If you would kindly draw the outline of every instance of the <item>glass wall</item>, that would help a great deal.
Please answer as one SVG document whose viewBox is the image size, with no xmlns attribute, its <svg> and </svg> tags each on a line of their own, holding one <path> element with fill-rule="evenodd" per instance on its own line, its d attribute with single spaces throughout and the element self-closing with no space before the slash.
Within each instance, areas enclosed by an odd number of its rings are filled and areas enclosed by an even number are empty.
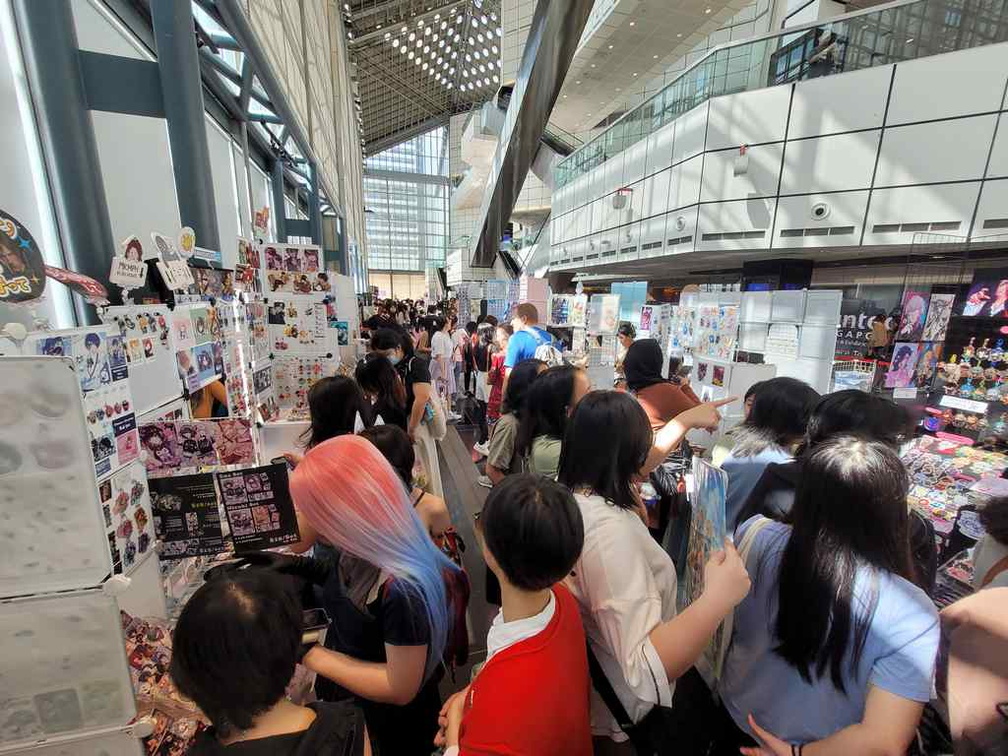
<svg viewBox="0 0 1008 756">
<path fill-rule="evenodd" d="M 364 182 L 368 247 L 368 267 L 372 270 L 421 272 L 432 266 L 443 266 L 448 238 L 450 186 L 448 176 L 448 127 L 439 127 L 367 159 Z"/>
</svg>

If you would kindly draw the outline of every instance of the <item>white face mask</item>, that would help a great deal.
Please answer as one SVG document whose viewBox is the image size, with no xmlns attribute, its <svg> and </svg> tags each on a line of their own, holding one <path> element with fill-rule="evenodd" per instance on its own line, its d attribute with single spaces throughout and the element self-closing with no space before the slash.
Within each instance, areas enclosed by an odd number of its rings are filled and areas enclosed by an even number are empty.
<svg viewBox="0 0 1008 756">
<path fill-rule="evenodd" d="M 388 358 L 392 365 L 395 366 L 401 361 L 402 357 L 394 353 L 390 355 L 389 354 Z"/>
</svg>

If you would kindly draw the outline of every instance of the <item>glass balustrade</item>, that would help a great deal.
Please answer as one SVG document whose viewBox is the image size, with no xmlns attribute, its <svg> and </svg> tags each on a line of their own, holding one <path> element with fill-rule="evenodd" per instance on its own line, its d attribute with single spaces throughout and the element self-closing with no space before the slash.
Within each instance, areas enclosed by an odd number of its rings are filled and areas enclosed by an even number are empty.
<svg viewBox="0 0 1008 756">
<path fill-rule="evenodd" d="M 829 22 L 789 30 L 776 34 L 715 48 L 653 96 L 620 118 L 613 125 L 556 165 L 557 189 L 610 159 L 710 98 L 884 65 L 1001 42 L 1008 41 L 1008 0 L 918 0 L 893 4 L 843 16 Z"/>
</svg>

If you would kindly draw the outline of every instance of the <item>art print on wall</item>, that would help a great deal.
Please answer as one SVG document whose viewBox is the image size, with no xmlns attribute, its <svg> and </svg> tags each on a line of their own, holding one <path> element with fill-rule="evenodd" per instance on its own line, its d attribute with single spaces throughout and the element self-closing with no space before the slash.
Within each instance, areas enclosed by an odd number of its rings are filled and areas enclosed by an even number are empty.
<svg viewBox="0 0 1008 756">
<path fill-rule="evenodd" d="M 895 343 L 893 350 L 893 354 L 889 370 L 886 374 L 885 381 L 885 388 L 906 388 L 915 385 L 916 371 L 919 353 L 919 345 L 915 343 Z"/>
<path fill-rule="evenodd" d="M 893 340 L 897 341 L 915 342 L 920 340 L 925 326 L 928 304 L 927 293 L 909 290 L 904 293 L 902 302 L 901 317 L 897 332 Z"/>
<path fill-rule="evenodd" d="M 931 294 L 926 322 L 921 337 L 923 341 L 936 342 L 943 342 L 946 337 L 949 322 L 953 307 L 955 294 Z"/>
</svg>

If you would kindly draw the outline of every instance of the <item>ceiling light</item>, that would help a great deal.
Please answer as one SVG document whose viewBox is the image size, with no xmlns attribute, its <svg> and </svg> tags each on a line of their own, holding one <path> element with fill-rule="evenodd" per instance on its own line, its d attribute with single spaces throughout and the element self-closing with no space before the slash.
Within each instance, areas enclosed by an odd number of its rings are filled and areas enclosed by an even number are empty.
<svg viewBox="0 0 1008 756">
<path fill-rule="evenodd" d="M 385 41 L 386 40 L 388 40 L 391 38 L 391 34 L 390 32 L 386 32 L 384 36 Z"/>
<path fill-rule="evenodd" d="M 376 27 L 376 29 L 380 29 L 382 28 L 382 24 L 377 24 Z"/>
<path fill-rule="evenodd" d="M 474 45 L 475 43 L 474 37 L 470 36 L 468 37 L 468 41 L 470 45 Z"/>
<path fill-rule="evenodd" d="M 595 68 L 596 66 L 593 62 L 590 66 L 591 68 Z"/>
<path fill-rule="evenodd" d="M 432 30 L 429 26 L 424 29 L 424 34 L 428 36 L 430 35 Z"/>
<path fill-rule="evenodd" d="M 447 86 L 446 84 L 447 89 L 451 89 L 453 88 L 453 84 L 450 82 L 448 82 Z"/>
<path fill-rule="evenodd" d="M 578 85 L 582 84 L 580 80 L 576 80 L 575 84 Z"/>
<path fill-rule="evenodd" d="M 405 26 L 404 25 L 401 29 L 401 33 L 406 33 L 408 30 L 409 29 Z"/>
<path fill-rule="evenodd" d="M 478 60 L 481 56 L 481 52 L 478 50 L 474 50 L 473 53 L 473 54 Z"/>
<path fill-rule="evenodd" d="M 421 59 L 419 55 L 417 55 L 414 61 L 417 66 L 421 65 Z"/>
<path fill-rule="evenodd" d="M 453 75 L 455 73 L 455 69 L 453 66 L 449 68 L 449 74 Z"/>
<path fill-rule="evenodd" d="M 492 44 L 491 49 L 494 54 L 498 54 L 499 50 L 497 46 Z"/>
<path fill-rule="evenodd" d="M 496 13 L 491 13 L 490 15 L 490 19 L 493 21 L 497 21 L 497 17 Z"/>
<path fill-rule="evenodd" d="M 408 39 L 412 42 L 413 41 L 416 39 L 416 34 L 412 32 L 409 35 Z"/>
<path fill-rule="evenodd" d="M 486 71 L 486 69 L 485 65 L 481 64 L 479 67 L 480 71 L 483 73 L 487 72 Z"/>
<path fill-rule="evenodd" d="M 411 50 L 410 50 L 407 55 L 407 59 L 409 60 L 413 59 L 414 55 L 413 51 Z"/>
<path fill-rule="evenodd" d="M 634 72 L 632 75 L 633 77 L 637 77 L 638 75 L 638 73 Z"/>
<path fill-rule="evenodd" d="M 394 48 L 392 49 L 398 48 L 399 44 L 399 40 L 397 39 L 393 39 L 390 45 Z"/>
<path fill-rule="evenodd" d="M 620 92 L 622 88 L 618 87 L 616 89 L 617 92 Z"/>
<path fill-rule="evenodd" d="M 630 21 L 629 26 L 631 27 L 635 26 L 636 21 Z"/>
<path fill-rule="evenodd" d="M 436 61 L 438 65 L 442 64 L 443 59 L 440 55 L 436 60 Z"/>
<path fill-rule="evenodd" d="M 712 11 L 712 9 L 710 8 L 706 8 L 704 12 L 706 14 L 710 14 Z"/>
<path fill-rule="evenodd" d="M 654 56 L 653 54 L 653 59 L 658 59 L 659 56 L 656 53 Z"/>
<path fill-rule="evenodd" d="M 439 20 L 441 16 L 440 17 L 440 13 L 435 13 L 434 18 L 435 20 Z"/>
<path fill-rule="evenodd" d="M 682 38 L 683 34 L 681 33 L 676 34 L 677 38 Z"/>
<path fill-rule="evenodd" d="M 565 94 L 563 95 L 562 96 L 563 99 L 567 99 L 568 95 Z"/>
<path fill-rule="evenodd" d="M 426 71 L 428 68 L 428 63 L 426 62 L 425 61 L 422 65 L 422 70 Z"/>
<path fill-rule="evenodd" d="M 465 56 L 465 60 L 471 62 L 472 58 L 471 54 L 467 53 Z"/>
<path fill-rule="evenodd" d="M 608 49 L 612 50 L 614 46 L 611 43 L 609 46 L 608 44 Z"/>
<path fill-rule="evenodd" d="M 430 47 L 427 45 L 425 45 L 423 49 L 424 54 L 428 54 L 430 51 Z"/>
<path fill-rule="evenodd" d="M 484 41 L 484 38 L 482 33 L 478 33 L 477 36 L 477 40 L 481 43 L 485 42 Z"/>
<path fill-rule="evenodd" d="M 445 41 L 442 39 L 438 41 L 438 45 L 440 48 L 444 48 L 445 44 Z"/>
</svg>

